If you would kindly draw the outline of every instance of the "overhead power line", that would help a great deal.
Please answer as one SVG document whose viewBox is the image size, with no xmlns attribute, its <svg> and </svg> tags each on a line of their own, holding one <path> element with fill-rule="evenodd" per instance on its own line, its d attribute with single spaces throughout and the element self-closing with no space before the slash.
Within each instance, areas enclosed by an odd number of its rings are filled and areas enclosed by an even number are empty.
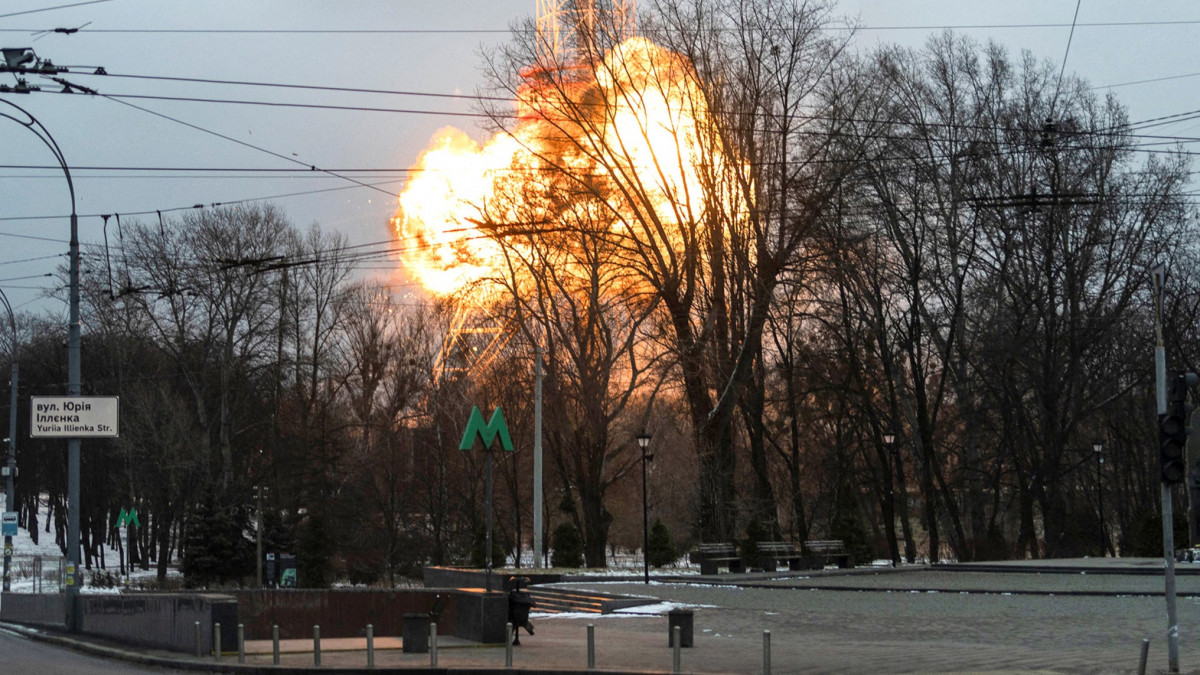
<svg viewBox="0 0 1200 675">
<path fill-rule="evenodd" d="M 49 11 L 60 9 L 110 2 L 113 0 L 87 0 L 87 1 L 30 10 L 26 10 L 15 12 L 0 14 L 0 18 L 5 18 Z M 5 29 L 6 33 L 15 29 Z"/>
<path fill-rule="evenodd" d="M 1052 117 L 1056 105 L 1067 63 L 1067 59 L 1069 55 L 1077 22 L 1077 20 L 1082 0 L 1077 0 L 1077 5 L 1072 20 L 1071 27 L 1058 78 L 1055 87 L 1054 95 L 1051 105 L 1051 115 Z"/>
<path fill-rule="evenodd" d="M 148 80 L 236 86 L 243 86 L 351 93 L 438 98 L 474 101 L 510 102 L 512 97 L 501 97 L 466 94 L 454 94 L 418 91 L 312 85 L 250 81 L 131 74 L 106 72 L 102 73 L 81 71 L 72 72 L 72 76 L 90 76 L 106 78 Z M 1092 90 L 1106 89 L 1196 77 L 1200 76 L 1200 72 L 1096 86 Z M 69 68 L 80 68 L 93 69 L 88 66 L 65 66 Z"/>
<path fill-rule="evenodd" d="M 124 94 L 100 94 L 104 97 L 120 101 L 127 100 L 147 100 L 244 105 L 274 107 L 350 111 L 357 112 L 375 112 L 399 114 L 410 114 L 493 119 L 498 116 L 480 113 L 373 107 L 302 103 L 297 103 L 192 97 Z M 48 93 L 73 94 L 75 92 L 60 91 Z"/>
<path fill-rule="evenodd" d="M 106 72 L 101 73 L 80 71 L 71 73 L 75 76 L 91 76 L 105 78 L 133 79 L 207 84 L 277 88 L 346 93 L 358 93 L 405 96 L 440 98 L 474 101 L 484 100 L 506 102 L 512 99 L 505 97 L 494 97 L 463 94 L 455 94 L 364 88 L 296 84 L 216 79 L 126 74 Z"/>
<path fill-rule="evenodd" d="M 319 168 L 296 159 L 232 137 L 183 120 L 124 101 L 117 100 L 108 95 L 100 94 L 102 97 L 143 112 L 181 125 L 237 144 L 284 160 L 290 163 L 307 166 L 314 171 L 320 171 L 329 175 L 337 177 L 360 186 L 376 190 L 392 196 L 392 193 L 381 188 L 373 186 L 348 176 L 343 176 L 331 171 Z"/>
<path fill-rule="evenodd" d="M 304 165 L 305 163 L 202 128 L 125 101 L 131 99 L 242 105 L 308 109 L 428 115 L 485 119 L 518 119 L 516 114 L 463 112 L 303 103 L 297 103 L 214 98 L 95 93 L 101 96 L 143 111 L 220 137 Z M 1071 131 L 1059 130 L 1059 134 L 1090 135 L 1129 132 L 1148 126 L 1155 126 L 1161 120 L 1184 118 L 1200 115 L 1200 111 L 1191 111 L 1105 129 Z M 821 115 L 799 116 L 814 121 L 832 121 L 854 123 L 868 123 L 898 126 L 916 126 L 917 122 L 903 120 L 836 118 Z M 1035 130 L 979 124 L 964 124 L 921 121 L 920 126 L 940 128 L 1009 131 L 1031 131 Z M 1195 142 L 1200 139 L 1188 137 L 1154 136 L 1131 134 L 1134 138 L 1148 138 L 1188 142 Z M 68 95 L 74 95 L 78 92 L 64 91 L 44 92 Z M 485 100 L 512 100 L 492 97 Z M 326 171 L 313 166 L 313 171 Z"/>
<path fill-rule="evenodd" d="M 174 167 L 81 165 L 71 167 L 72 172 L 95 171 L 155 171 L 168 172 L 201 171 L 217 173 L 269 173 L 321 175 L 325 177 L 337 178 L 337 176 L 329 176 L 323 171 L 333 171 L 339 173 L 419 173 L 425 169 L 407 168 L 350 168 L 328 169 L 301 168 L 291 169 L 286 168 L 210 167 Z M 0 169 L 15 169 L 61 171 L 61 167 L 57 165 L 33 165 L 3 164 Z"/>
<path fill-rule="evenodd" d="M 468 29 L 343 29 L 221 28 L 90 28 L 82 29 L 78 33 L 117 34 L 213 34 L 308 35 L 498 35 L 527 33 L 524 29 L 498 28 Z M 1071 27 L 1069 23 L 1048 23 L 954 24 L 828 26 L 826 30 L 844 32 L 933 30 L 1022 29 L 1053 29 Z M 1184 26 L 1200 24 L 1200 20 L 1180 19 L 1181 20 L 1086 22 L 1075 26 L 1089 28 L 1159 26 Z M 0 29 L 0 32 L 41 32 L 48 29 L 43 28 L 16 28 Z M 32 12 L 18 12 L 1 18 Z M 656 31 L 644 31 L 650 35 Z M 111 0 L 92 0 L 102 2 Z"/>
<path fill-rule="evenodd" d="M 1200 76 L 1199 72 L 1177 75 L 1146 79 L 1112 84 L 1092 87 L 1091 90 L 1105 89 L 1159 82 L 1180 79 L 1190 78 Z"/>
</svg>

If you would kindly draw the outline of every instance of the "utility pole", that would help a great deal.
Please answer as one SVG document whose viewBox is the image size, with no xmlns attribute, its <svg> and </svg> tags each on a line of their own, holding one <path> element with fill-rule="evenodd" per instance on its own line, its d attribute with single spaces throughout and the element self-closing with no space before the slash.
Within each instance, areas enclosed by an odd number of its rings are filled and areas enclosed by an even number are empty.
<svg viewBox="0 0 1200 675">
<path fill-rule="evenodd" d="M 36 136 L 53 154 L 66 178 L 71 201 L 69 252 L 68 379 L 67 392 L 68 397 L 77 397 L 81 395 L 80 338 L 80 253 L 75 193 L 70 172 L 63 153 L 47 129 L 25 109 L 9 101 L 0 99 L 1 102 L 23 113 L 24 119 L 5 113 L 0 115 L 23 126 Z M 67 501 L 68 519 L 66 569 L 64 583 L 66 587 L 66 629 L 75 633 L 79 628 L 79 586 L 82 576 L 79 571 L 80 555 L 80 437 L 67 438 L 68 480 Z M 32 50 L 15 50 L 3 49 L 7 65 L 0 70 L 22 73 L 35 71 L 25 68 L 32 56 Z M 24 55 L 11 60 L 8 54 L 13 51 L 22 51 Z"/>
<path fill-rule="evenodd" d="M 0 298 L 8 311 L 12 333 L 11 371 L 10 382 L 10 410 L 9 421 L 8 456 L 3 471 L 6 481 L 5 511 L 10 514 L 15 512 L 15 495 L 17 419 L 19 362 L 18 355 L 19 344 L 15 318 L 12 308 L 5 294 L 0 289 Z M 12 535 L 6 533 L 4 537 L 2 591 L 8 593 L 11 589 L 11 564 L 13 553 Z"/>
<path fill-rule="evenodd" d="M 1179 673 L 1178 626 L 1176 607 L 1176 593 L 1173 524 L 1173 508 L 1171 486 L 1165 481 L 1160 481 L 1160 489 L 1162 516 L 1165 592 L 1168 621 L 1168 649 L 1169 673 Z M 1166 360 L 1162 326 L 1162 298 L 1166 271 L 1165 264 L 1161 263 L 1153 268 L 1152 275 L 1154 286 L 1154 309 L 1156 340 L 1154 356 L 1155 361 L 1156 399 L 1157 412 L 1161 419 L 1167 412 L 1166 377 Z"/>
<path fill-rule="evenodd" d="M 535 382 L 533 473 L 533 568 L 540 568 L 544 567 L 542 558 L 543 528 L 543 452 L 542 442 L 543 356 L 541 346 L 537 345 L 536 349 Z"/>
<path fill-rule="evenodd" d="M 262 485 L 255 485 L 257 513 L 256 522 L 256 577 L 259 589 L 264 587 L 263 568 L 263 561 L 262 522 L 263 517 L 262 500 Z"/>
</svg>

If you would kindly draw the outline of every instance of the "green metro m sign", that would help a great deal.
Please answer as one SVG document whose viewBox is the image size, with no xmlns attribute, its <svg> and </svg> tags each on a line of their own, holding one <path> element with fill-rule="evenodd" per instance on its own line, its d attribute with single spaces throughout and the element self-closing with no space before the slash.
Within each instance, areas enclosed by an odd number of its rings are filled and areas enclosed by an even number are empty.
<svg viewBox="0 0 1200 675">
<path fill-rule="evenodd" d="M 127 512 L 125 508 L 121 508 L 119 513 L 117 527 L 125 527 L 131 524 L 136 527 L 141 527 L 138 517 L 136 509 L 132 508 Z"/>
<path fill-rule="evenodd" d="M 473 448 L 476 436 L 482 440 L 485 450 L 491 446 L 497 435 L 499 435 L 502 447 L 507 451 L 512 452 L 514 448 L 506 423 L 505 419 L 500 407 L 496 407 L 490 420 L 485 424 L 482 414 L 478 406 L 473 406 L 467 424 L 463 438 L 459 446 L 460 450 L 468 451 Z"/>
</svg>

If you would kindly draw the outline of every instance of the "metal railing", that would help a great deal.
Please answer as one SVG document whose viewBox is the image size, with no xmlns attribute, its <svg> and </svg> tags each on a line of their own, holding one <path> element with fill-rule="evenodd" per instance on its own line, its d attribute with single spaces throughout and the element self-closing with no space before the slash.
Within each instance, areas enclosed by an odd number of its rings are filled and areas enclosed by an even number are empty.
<svg viewBox="0 0 1200 675">
<path fill-rule="evenodd" d="M 12 558 L 11 578 L 12 592 L 27 593 L 58 593 L 64 590 L 65 565 L 66 561 L 64 557 L 56 556 L 25 556 L 17 555 Z"/>
</svg>

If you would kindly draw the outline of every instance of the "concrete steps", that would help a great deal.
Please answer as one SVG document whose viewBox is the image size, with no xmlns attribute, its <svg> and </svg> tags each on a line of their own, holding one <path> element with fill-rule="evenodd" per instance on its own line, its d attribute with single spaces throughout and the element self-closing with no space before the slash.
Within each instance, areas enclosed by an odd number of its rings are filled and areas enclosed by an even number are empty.
<svg viewBox="0 0 1200 675">
<path fill-rule="evenodd" d="M 608 614 L 617 609 L 653 604 L 659 601 L 653 598 L 642 598 L 573 590 L 540 586 L 532 586 L 526 589 L 536 603 L 532 611 L 547 613 L 577 613 Z"/>
</svg>

